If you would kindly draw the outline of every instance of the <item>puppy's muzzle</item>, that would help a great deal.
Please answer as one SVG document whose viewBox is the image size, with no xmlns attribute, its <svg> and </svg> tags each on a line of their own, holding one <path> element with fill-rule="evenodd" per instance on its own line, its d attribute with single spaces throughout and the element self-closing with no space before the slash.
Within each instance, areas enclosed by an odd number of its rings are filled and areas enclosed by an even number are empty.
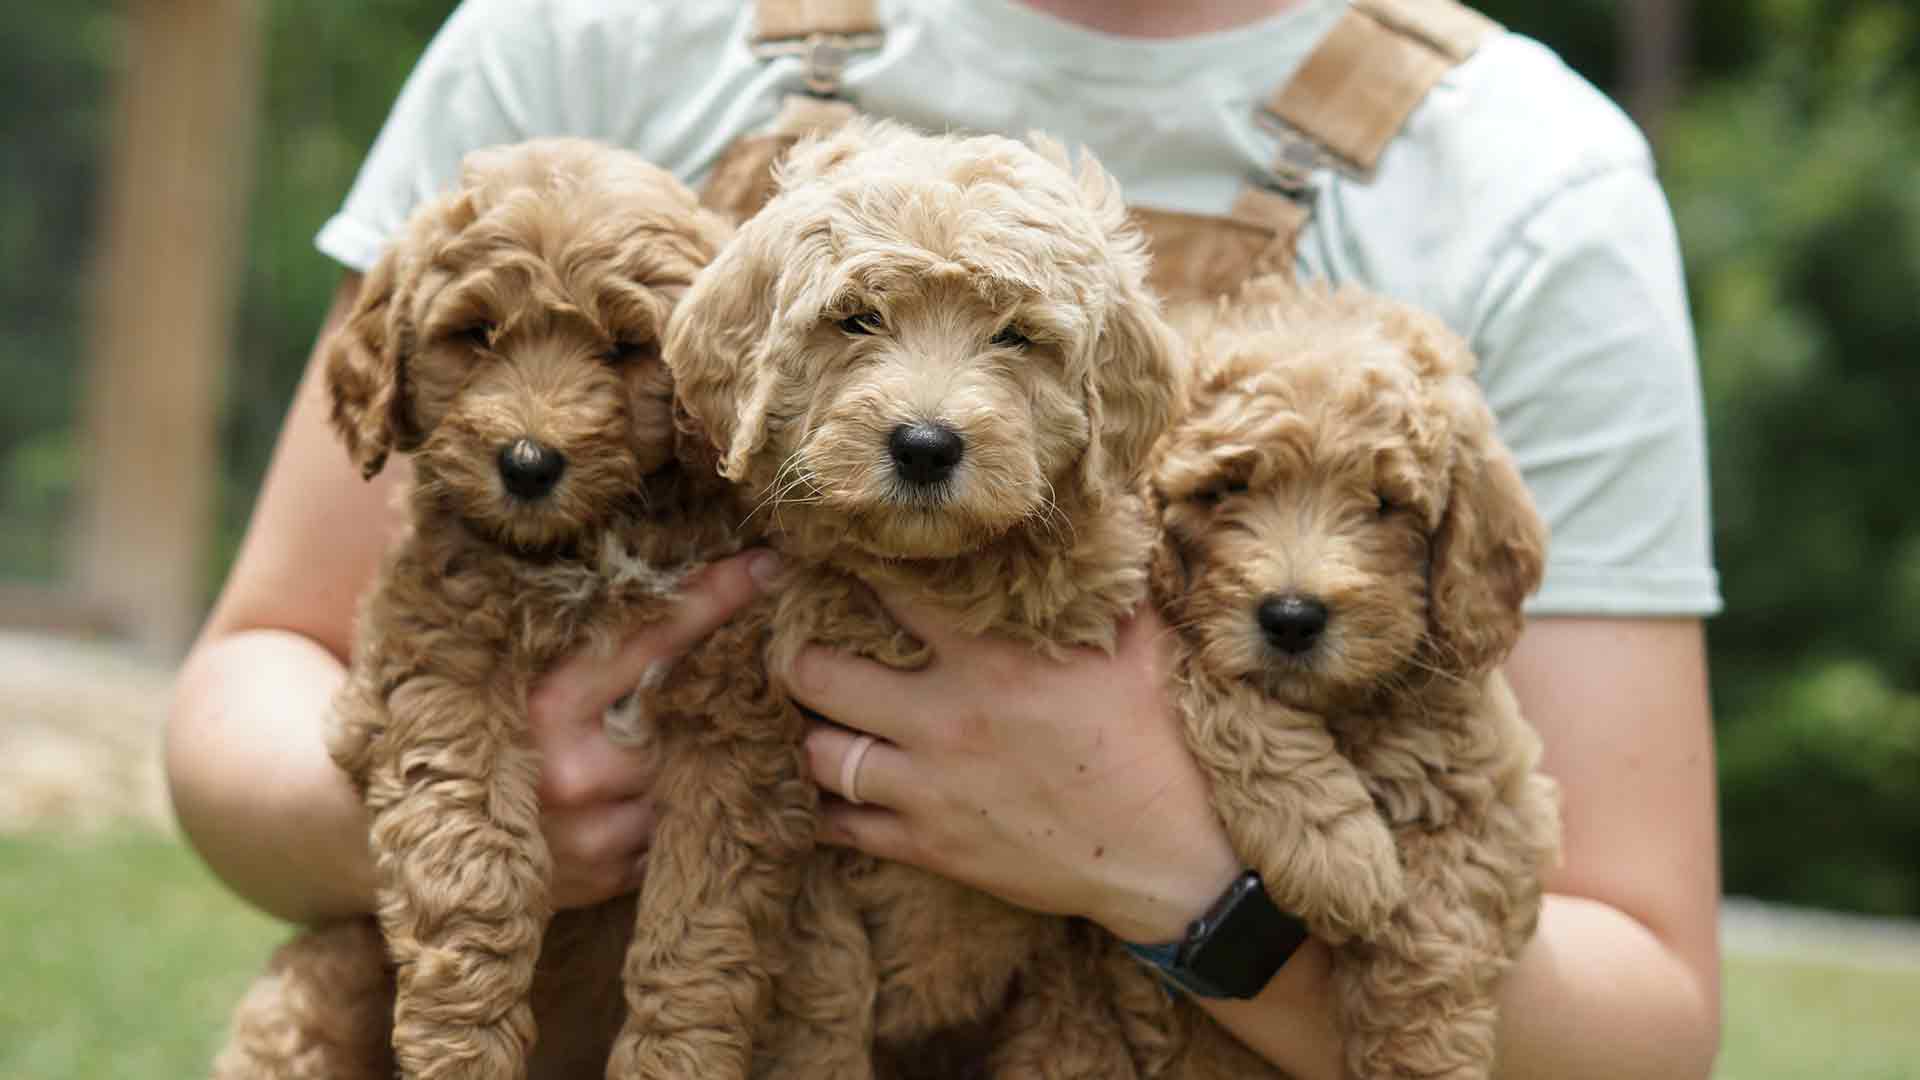
<svg viewBox="0 0 1920 1080">
<path fill-rule="evenodd" d="M 1329 619 L 1328 609 L 1317 598 L 1295 594 L 1266 596 L 1259 604 L 1256 615 L 1263 637 L 1274 650 L 1292 656 L 1299 656 L 1311 650 L 1320 639 Z"/>
<path fill-rule="evenodd" d="M 919 488 L 933 487 L 948 479 L 961 462 L 965 452 L 965 440 L 955 431 L 943 423 L 902 424 L 893 430 L 887 443 L 895 473 L 904 484 Z"/>
<path fill-rule="evenodd" d="M 530 438 L 521 438 L 502 448 L 496 460 L 503 484 L 509 493 L 522 500 L 538 500 L 551 492 L 565 469 L 567 459 L 561 453 Z"/>
</svg>

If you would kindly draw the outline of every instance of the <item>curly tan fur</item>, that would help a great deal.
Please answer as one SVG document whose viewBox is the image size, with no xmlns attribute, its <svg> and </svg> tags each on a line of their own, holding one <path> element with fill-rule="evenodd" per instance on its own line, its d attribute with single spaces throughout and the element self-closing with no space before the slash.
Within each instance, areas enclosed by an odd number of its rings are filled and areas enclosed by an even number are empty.
<svg viewBox="0 0 1920 1080">
<path fill-rule="evenodd" d="M 390 980 L 367 924 L 310 934 L 281 953 L 274 972 L 247 997 L 217 1077 L 391 1076 L 516 1078 L 527 1075 L 539 1012 L 545 1029 L 536 1076 L 599 1072 L 620 1019 L 617 958 L 631 928 L 630 901 L 550 919 L 549 860 L 538 822 L 537 761 L 525 727 L 528 687 L 552 661 L 582 648 L 608 650 L 633 628 L 665 613 L 667 596 L 690 567 L 736 547 L 738 516 L 704 446 L 675 438 L 669 377 L 657 344 L 674 303 L 723 242 L 728 230 L 671 177 L 627 153 L 575 140 L 545 140 L 471 155 L 456 191 L 418 210 L 400 241 L 370 274 L 345 325 L 324 344 L 334 423 L 357 464 L 371 477 L 394 450 L 413 454 L 410 529 L 390 553 L 360 616 L 348 682 L 336 701 L 328 749 L 361 790 L 372 818 L 371 846 L 380 876 L 377 921 L 392 963 Z M 528 439 L 565 459 L 549 490 L 510 483 L 508 459 Z"/>
<path fill-rule="evenodd" d="M 1197 374 L 1186 415 L 1157 448 L 1150 481 L 1167 539 L 1155 563 L 1154 592 L 1185 646 L 1178 682 L 1190 745 L 1212 781 L 1214 803 L 1242 856 L 1261 873 L 1274 900 L 1335 948 L 1334 978 L 1350 1076 L 1485 1078 L 1494 1058 L 1496 984 L 1535 927 L 1543 875 L 1559 842 L 1555 787 L 1537 769 L 1541 746 L 1497 671 L 1522 629 L 1521 603 L 1541 577 L 1546 533 L 1473 381 L 1466 345 L 1432 318 L 1375 295 L 1257 282 L 1240 298 L 1190 319 Z M 1169 1075 L 1200 1077 L 1262 1075 L 1226 1039 L 1198 1039 Z M 1300 612 L 1322 604 L 1324 626 Z"/>
<path fill-rule="evenodd" d="M 1109 1003 L 1086 982 L 1108 944 L 1087 925 L 1032 914 L 912 868 L 812 847 L 817 797 L 799 752 L 806 720 L 775 683 L 740 679 L 740 671 L 781 670 L 798 648 L 820 641 L 905 669 L 926 663 L 927 650 L 891 622 L 863 581 L 887 586 L 942 608 L 969 631 L 1007 635 L 1046 652 L 1113 645 L 1117 622 L 1145 597 L 1153 530 L 1136 482 L 1177 398 L 1180 347 L 1144 286 L 1145 256 L 1112 183 L 1089 161 L 1074 169 L 1057 148 L 997 138 L 927 137 L 890 125 L 865 122 L 799 144 L 781 167 L 778 195 L 738 233 L 673 316 L 666 348 L 688 425 L 708 436 L 790 567 L 784 585 L 739 634 L 690 660 L 712 672 L 715 698 L 664 725 L 660 815 L 628 974 L 636 1015 L 618 1057 L 628 1076 L 681 1077 L 927 1075 L 936 1059 L 955 1061 L 951 1075 L 1122 1077 L 1135 1071 Z M 891 447 L 894 432 L 916 425 L 944 426 L 964 447 L 956 465 L 933 482 L 913 483 Z"/>
</svg>

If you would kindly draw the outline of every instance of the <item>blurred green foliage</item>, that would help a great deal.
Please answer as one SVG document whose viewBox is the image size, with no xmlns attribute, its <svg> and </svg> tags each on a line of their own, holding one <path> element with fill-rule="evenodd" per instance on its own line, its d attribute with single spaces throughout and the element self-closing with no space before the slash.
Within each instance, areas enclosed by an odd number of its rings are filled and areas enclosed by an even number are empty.
<svg viewBox="0 0 1920 1080">
<path fill-rule="evenodd" d="M 0 136 L 0 384 L 10 389 L 0 396 L 0 522 L 0 575 L 46 576 L 57 568 L 58 533 L 70 503 L 73 458 L 70 435 L 85 347 L 85 272 L 92 243 L 100 177 L 100 153 L 110 119 L 109 80 L 120 56 L 119 23 L 99 2 L 47 6 L 11 5 L 0 11 Z"/>
<path fill-rule="evenodd" d="M 1920 16 L 1907 4 L 1770 0 L 1753 10 L 1761 39 L 1773 43 L 1742 76 L 1700 88 L 1669 121 L 1661 151 L 1689 263 L 1712 437 L 1717 554 L 1730 604 L 1712 625 L 1728 884 L 1744 892 L 1879 912 L 1920 913 L 1920 502 L 1920 421 L 1920 108 Z"/>
<path fill-rule="evenodd" d="M 1693 6 L 1686 93 L 1665 121 L 1659 151 L 1687 257 L 1701 344 L 1713 460 L 1717 553 L 1729 609 L 1711 627 L 1728 890 L 1867 911 L 1920 914 L 1920 504 L 1913 472 L 1920 452 L 1920 196 L 1920 19 L 1906 0 L 1699 0 Z M 126 46 L 117 7 L 103 0 L 73 0 L 63 5 L 0 5 L 0 306 L 0 520 L 0 575 L 55 576 L 59 529 L 71 502 L 74 410 L 85 341 L 86 274 L 115 74 Z M 287 400 L 339 271 L 311 249 L 312 236 L 342 196 L 399 83 L 452 0 L 366 0 L 350 5 L 270 0 L 257 169 L 226 418 L 220 566 L 236 542 Z M 1624 53 L 1620 0 L 1486 0 L 1484 10 L 1551 45 L 1603 88 L 1615 89 Z"/>
</svg>

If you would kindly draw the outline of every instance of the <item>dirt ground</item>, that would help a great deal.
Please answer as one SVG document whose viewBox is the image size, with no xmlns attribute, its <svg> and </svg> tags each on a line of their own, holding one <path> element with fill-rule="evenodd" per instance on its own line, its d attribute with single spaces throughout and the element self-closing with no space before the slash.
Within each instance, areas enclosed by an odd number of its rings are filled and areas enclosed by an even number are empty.
<svg viewBox="0 0 1920 1080">
<path fill-rule="evenodd" d="M 173 677 L 172 670 L 108 645 L 12 632 L 0 632 L 0 833 L 36 829 L 92 829 L 129 822 L 167 830 L 172 824 L 157 753 Z"/>
</svg>

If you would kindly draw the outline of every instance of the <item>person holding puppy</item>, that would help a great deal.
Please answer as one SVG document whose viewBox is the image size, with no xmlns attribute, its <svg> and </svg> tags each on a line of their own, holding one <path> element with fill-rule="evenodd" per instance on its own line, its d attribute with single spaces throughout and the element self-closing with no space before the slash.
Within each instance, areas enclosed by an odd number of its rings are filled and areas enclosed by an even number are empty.
<svg viewBox="0 0 1920 1080">
<path fill-rule="evenodd" d="M 803 89 L 932 130 L 1045 131 L 1091 149 L 1136 203 L 1177 216 L 1276 212 L 1292 230 L 1284 259 L 1299 275 L 1356 282 L 1433 310 L 1476 346 L 1482 384 L 1553 532 L 1547 577 L 1507 671 L 1564 794 L 1564 865 L 1552 876 L 1539 930 L 1502 992 L 1501 1077 L 1706 1077 L 1718 1035 L 1717 872 L 1711 737 L 1701 620 L 1719 608 L 1710 555 L 1697 372 L 1672 226 L 1644 142 L 1621 115 L 1542 47 L 1512 34 L 1482 34 L 1384 134 L 1371 167 L 1290 154 L 1257 105 L 1298 106 L 1285 88 L 1367 69 L 1343 53 L 1347 0 L 905 0 L 879 5 L 877 24 L 832 22 L 861 4 L 759 5 L 829 20 L 795 37 L 770 36 L 751 4 L 467 0 L 421 59 L 321 249 L 348 266 L 327 325 L 350 307 L 359 279 L 412 207 L 444 186 L 466 150 L 546 134 L 584 135 L 626 145 L 696 183 Z M 1051 663 L 1005 643 L 957 633 L 934 614 L 882 595 L 936 656 L 927 670 L 904 674 L 821 649 L 803 654 L 788 679 L 803 703 L 834 719 L 808 742 L 817 778 L 834 795 L 826 839 L 922 866 L 1035 910 L 1084 916 L 1136 944 L 1176 941 L 1240 872 L 1167 701 L 1164 624 L 1145 609 L 1125 629 L 1118 651 Z M 266 911 L 307 922 L 368 911 L 374 890 L 360 805 L 319 737 L 348 650 L 354 607 L 400 521 L 389 497 L 402 467 L 363 485 L 326 429 L 324 400 L 311 367 L 294 400 L 239 559 L 183 671 L 168 734 L 168 770 L 183 827 L 218 875 Z M 728 619 L 770 578 L 768 552 L 717 563 L 680 598 L 675 614 L 604 659 L 577 657 L 550 672 L 530 701 L 543 771 L 543 814 L 561 906 L 592 903 L 637 887 L 651 824 L 645 763 L 605 739 L 604 708 Z M 1301 1078 L 1339 1076 L 1340 1051 L 1327 999 L 1328 950 L 1308 940 L 1247 1000 L 1205 999 L 1207 1009 L 1257 1053 Z M 1379 18 L 1438 10 L 1437 0 L 1372 0 Z M 1245 195 L 1247 175 L 1264 174 L 1285 201 Z"/>
</svg>

